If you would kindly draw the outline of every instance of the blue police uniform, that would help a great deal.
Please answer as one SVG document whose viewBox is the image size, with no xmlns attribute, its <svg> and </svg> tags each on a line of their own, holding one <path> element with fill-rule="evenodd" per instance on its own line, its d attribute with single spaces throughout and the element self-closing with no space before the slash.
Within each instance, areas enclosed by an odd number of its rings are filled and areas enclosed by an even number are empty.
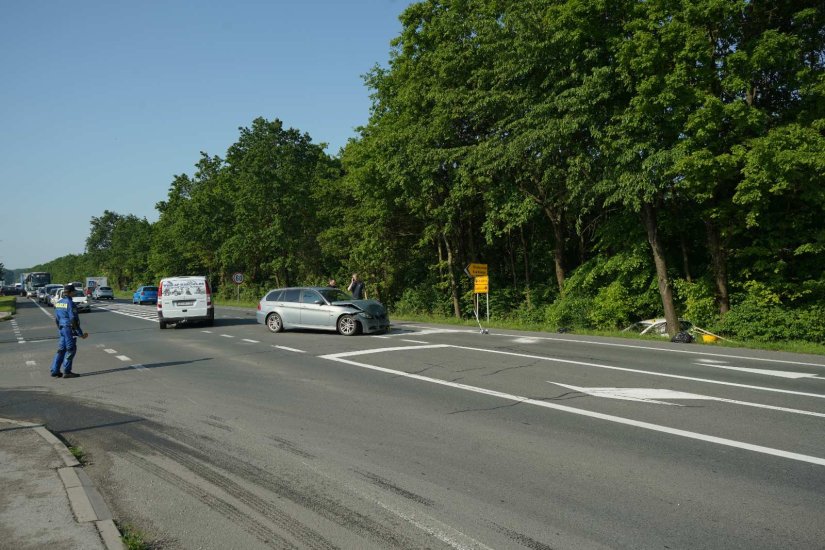
<svg viewBox="0 0 825 550">
<path fill-rule="evenodd" d="M 55 304 L 55 315 L 56 321 L 59 331 L 59 340 L 58 349 L 51 366 L 51 374 L 54 376 L 59 376 L 62 364 L 63 373 L 68 374 L 72 372 L 72 368 L 73 360 L 76 354 L 76 336 L 82 336 L 83 333 L 80 327 L 78 311 L 71 297 L 64 297 Z"/>
</svg>

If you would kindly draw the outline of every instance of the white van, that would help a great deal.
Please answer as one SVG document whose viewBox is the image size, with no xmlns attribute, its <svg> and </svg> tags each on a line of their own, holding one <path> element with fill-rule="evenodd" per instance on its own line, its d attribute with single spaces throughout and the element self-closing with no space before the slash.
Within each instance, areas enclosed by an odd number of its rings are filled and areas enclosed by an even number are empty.
<svg viewBox="0 0 825 550">
<path fill-rule="evenodd" d="M 205 276 L 177 276 L 161 279 L 158 285 L 157 310 L 160 329 L 166 329 L 168 324 L 178 324 L 192 322 L 203 322 L 208 326 L 212 326 L 214 322 L 214 309 L 211 297 L 211 288 Z"/>
</svg>

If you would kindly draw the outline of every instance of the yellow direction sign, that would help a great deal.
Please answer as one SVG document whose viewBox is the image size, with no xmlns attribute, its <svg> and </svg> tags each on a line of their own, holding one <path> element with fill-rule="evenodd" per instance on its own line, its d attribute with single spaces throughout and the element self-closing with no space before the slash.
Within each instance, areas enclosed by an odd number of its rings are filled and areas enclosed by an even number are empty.
<svg viewBox="0 0 825 550">
<path fill-rule="evenodd" d="M 489 292 L 489 277 L 485 275 L 483 276 L 478 276 L 474 278 L 474 293 L 485 293 L 485 294 Z"/>
<path fill-rule="evenodd" d="M 488 274 L 488 264 L 475 263 L 471 263 L 465 268 L 465 272 L 471 277 L 486 277 Z"/>
</svg>

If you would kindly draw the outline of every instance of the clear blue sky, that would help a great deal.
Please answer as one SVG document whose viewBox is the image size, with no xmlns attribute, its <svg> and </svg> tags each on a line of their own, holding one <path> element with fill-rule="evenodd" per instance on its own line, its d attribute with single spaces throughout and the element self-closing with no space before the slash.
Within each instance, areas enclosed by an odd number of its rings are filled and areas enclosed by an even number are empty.
<svg viewBox="0 0 825 550">
<path fill-rule="evenodd" d="M 327 142 L 329 154 L 335 154 L 368 118 L 370 101 L 362 76 L 376 64 L 387 65 L 391 40 L 402 30 L 398 18 L 410 0 L 132 1 L 7 1 L 1 2 L 0 34 L 0 260 L 9 270 L 28 267 L 71 253 L 83 253 L 91 218 L 107 210 L 157 220 L 154 204 L 166 198 L 174 174 L 191 173 L 201 151 L 221 156 L 238 137 L 238 127 L 249 126 L 255 117 L 280 118 L 286 125 L 308 133 L 316 143 Z"/>
</svg>

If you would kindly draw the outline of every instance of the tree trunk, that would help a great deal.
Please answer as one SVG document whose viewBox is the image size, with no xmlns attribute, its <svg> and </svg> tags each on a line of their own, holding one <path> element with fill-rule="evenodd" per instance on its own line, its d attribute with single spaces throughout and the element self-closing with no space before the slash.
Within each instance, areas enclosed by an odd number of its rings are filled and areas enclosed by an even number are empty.
<svg viewBox="0 0 825 550">
<path fill-rule="evenodd" d="M 667 265 L 664 252 L 664 248 L 658 233 L 658 225 L 655 208 L 651 203 L 645 203 L 641 209 L 649 243 L 651 247 L 657 274 L 658 287 L 662 301 L 668 333 L 672 338 L 679 331 L 678 318 L 673 299 L 672 290 L 667 277 Z"/>
<path fill-rule="evenodd" d="M 526 301 L 528 309 L 532 309 L 531 296 L 531 286 L 529 266 L 528 246 L 524 235 L 523 226 L 519 227 L 522 247 L 524 251 L 523 256 L 524 270 L 525 292 Z"/>
<path fill-rule="evenodd" d="M 447 254 L 447 270 L 449 279 L 451 294 L 454 310 L 454 314 L 456 318 L 461 319 L 461 312 L 457 281 L 456 280 L 454 266 L 453 267 L 454 259 L 452 248 L 447 238 L 446 234 L 443 234 L 443 238 Z"/>
<path fill-rule="evenodd" d="M 692 277 L 690 272 L 690 268 L 689 259 L 686 240 L 683 234 L 680 238 L 680 244 L 682 255 L 683 267 L 686 279 L 688 283 L 692 283 Z"/>
<path fill-rule="evenodd" d="M 544 209 L 546 215 L 550 221 L 553 228 L 554 236 L 554 259 L 555 271 L 558 287 L 561 294 L 563 292 L 565 277 L 564 254 L 564 231 L 562 219 L 560 214 L 554 210 L 552 206 L 545 204 Z"/>
<path fill-rule="evenodd" d="M 706 220 L 705 224 L 707 236 L 708 247 L 712 262 L 716 289 L 716 303 L 719 308 L 720 314 L 724 314 L 730 310 L 730 303 L 727 282 L 727 273 L 725 253 L 722 246 L 720 232 L 718 226 L 714 223 Z"/>
</svg>

